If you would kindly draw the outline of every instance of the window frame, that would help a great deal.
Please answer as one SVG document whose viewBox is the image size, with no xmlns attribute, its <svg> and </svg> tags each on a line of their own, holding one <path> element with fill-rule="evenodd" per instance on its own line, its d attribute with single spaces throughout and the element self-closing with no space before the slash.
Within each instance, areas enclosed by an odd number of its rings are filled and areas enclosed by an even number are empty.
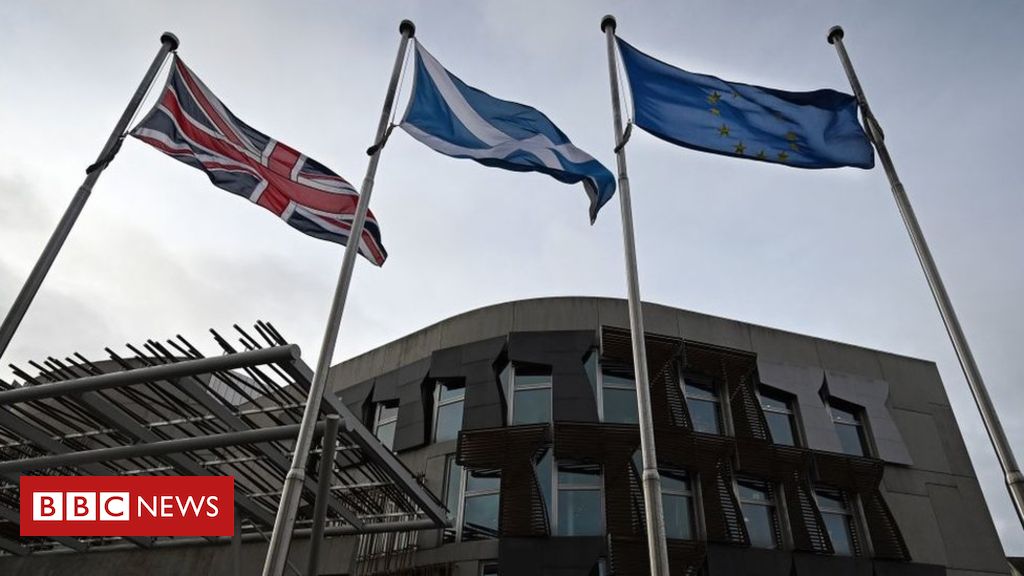
<svg viewBox="0 0 1024 576">
<path fill-rule="evenodd" d="M 548 395 L 549 417 L 546 423 L 553 424 L 554 419 L 553 382 L 552 367 L 538 367 L 535 369 L 542 372 L 546 370 L 548 374 L 528 374 L 532 376 L 547 376 L 548 380 L 546 385 L 530 385 L 520 389 L 517 385 L 517 376 L 520 370 L 532 370 L 535 368 L 520 367 L 512 363 L 507 366 L 509 385 L 507 420 L 509 426 L 514 426 L 542 424 L 545 422 L 536 422 L 517 424 L 515 422 L 515 399 L 518 391 L 523 390 L 548 390 Z"/>
<path fill-rule="evenodd" d="M 852 427 L 856 429 L 862 449 L 862 454 L 851 454 L 842 449 L 842 443 L 840 439 L 840 452 L 849 456 L 873 458 L 877 455 L 870 431 L 866 409 L 856 404 L 831 396 L 827 398 L 826 406 L 830 419 L 839 439 L 839 426 Z M 856 420 L 855 424 L 837 421 L 833 408 L 853 415 Z"/>
<path fill-rule="evenodd" d="M 787 415 L 789 421 L 792 435 L 794 442 L 793 447 L 806 447 L 806 439 L 801 424 L 802 420 L 800 415 L 797 396 L 767 385 L 759 383 L 756 391 L 760 408 L 764 414 L 770 413 Z M 783 402 L 786 406 L 785 411 L 766 408 L 762 400 L 766 396 L 777 402 Z M 773 444 L 777 444 L 771 430 L 766 417 L 766 423 L 769 435 Z M 786 444 L 778 444 L 783 446 Z"/>
<path fill-rule="evenodd" d="M 744 506 L 757 506 L 768 509 L 773 531 L 771 536 L 775 546 L 769 547 L 755 546 L 751 540 L 749 546 L 753 548 L 773 550 L 783 550 L 787 544 L 788 538 L 788 531 L 782 515 L 783 509 L 780 505 L 782 494 L 777 484 L 772 481 L 751 476 L 741 475 L 734 476 L 733 485 L 737 502 L 740 508 L 740 513 L 745 515 Z M 746 499 L 743 498 L 740 489 L 742 483 L 756 483 L 764 486 L 767 499 L 763 501 Z M 749 538 L 749 527 L 747 527 L 748 534 Z"/>
<path fill-rule="evenodd" d="M 441 387 L 450 387 L 450 381 L 446 381 L 442 379 L 437 379 L 434 384 L 433 399 L 433 415 L 431 427 L 431 443 L 438 443 L 437 436 L 440 411 L 442 407 L 458 403 L 463 403 L 463 417 L 464 413 L 466 388 L 463 382 L 460 387 L 461 393 L 457 398 L 452 398 L 441 400 Z M 442 441 L 447 442 L 457 440 L 458 434 L 456 434 L 456 438 Z M 461 421 L 458 429 L 461 431 L 462 427 Z"/>
<path fill-rule="evenodd" d="M 394 439 L 397 432 L 397 422 L 399 414 L 399 406 L 397 400 L 390 400 L 377 402 L 374 410 L 373 433 L 374 437 L 383 445 L 390 450 L 394 452 Z M 394 423 L 394 429 L 390 446 L 385 445 L 378 435 L 380 427 Z M 381 415 L 384 410 L 393 408 L 395 411 L 394 416 L 384 421 L 381 420 Z M 393 403 L 393 407 L 388 405 Z"/>
<path fill-rule="evenodd" d="M 728 394 L 723 394 L 723 388 L 715 378 L 699 373 L 690 372 L 680 368 L 678 375 L 678 385 L 691 422 L 693 427 L 693 416 L 690 407 L 691 398 L 687 393 L 686 387 L 687 381 L 694 383 L 699 387 L 707 387 L 712 389 L 716 398 L 715 401 L 696 398 L 692 401 L 713 403 L 716 408 L 716 413 L 718 417 L 719 429 L 716 435 L 727 436 L 734 436 Z M 700 432 L 695 427 L 691 430 L 698 433 L 713 434 L 709 432 Z"/>
<path fill-rule="evenodd" d="M 501 489 L 500 485 L 501 475 L 500 470 L 493 470 L 497 473 L 498 487 L 494 489 L 478 490 L 471 493 L 467 490 L 468 484 L 468 478 L 471 471 L 463 465 L 461 474 L 458 522 L 455 542 L 464 542 L 464 531 L 466 502 L 468 498 L 496 495 L 498 496 L 497 527 L 498 535 L 493 538 L 486 537 L 467 541 L 484 540 L 497 540 L 501 538 Z M 481 472 L 492 472 L 492 470 L 485 470 Z"/>
<path fill-rule="evenodd" d="M 861 506 L 860 500 L 855 494 L 843 489 L 825 485 L 813 485 L 813 491 L 815 504 L 824 524 L 826 515 L 840 515 L 845 517 L 847 527 L 849 531 L 851 553 L 848 555 L 836 553 L 834 547 L 831 536 L 828 532 L 826 524 L 822 526 L 833 548 L 833 555 L 852 558 L 868 556 L 872 554 L 865 522 L 862 516 L 863 512 Z M 822 507 L 819 500 L 819 492 L 829 493 L 829 497 L 842 501 L 845 509 L 839 511 L 830 509 L 826 511 Z"/>
<path fill-rule="evenodd" d="M 599 504 L 599 518 L 600 524 L 597 535 L 603 537 L 606 533 L 605 480 L 604 467 L 599 464 L 575 461 L 570 459 L 559 461 L 553 457 L 553 447 L 551 447 L 552 453 L 552 464 L 551 468 L 552 476 L 552 516 L 550 530 L 550 537 L 592 537 L 596 535 L 563 534 L 559 532 L 560 526 L 559 501 L 561 491 L 586 492 L 597 492 Z M 598 486 L 580 486 L 566 485 L 569 487 L 563 487 L 560 477 L 560 465 L 574 465 L 594 467 L 598 470 Z"/>
<path fill-rule="evenodd" d="M 445 456 L 444 483 L 441 500 L 447 509 L 451 504 L 449 500 L 453 497 L 449 490 L 451 486 L 449 481 L 453 467 L 458 467 L 458 484 L 455 495 L 454 510 L 448 509 L 454 526 L 447 528 L 442 528 L 441 544 L 461 542 L 462 518 L 462 512 L 464 500 L 465 484 L 465 468 L 457 463 L 457 455 L 453 453 Z M 446 537 L 451 534 L 451 541 Z"/>
<path fill-rule="evenodd" d="M 689 490 L 666 489 L 663 481 L 661 485 L 661 493 L 663 505 L 666 495 L 676 497 L 681 496 L 688 499 L 691 517 L 691 538 L 682 540 L 693 541 L 706 539 L 703 529 L 703 524 L 699 500 L 699 489 L 697 475 L 684 468 L 667 467 L 659 467 L 659 475 L 663 479 L 667 473 L 685 475 L 689 486 Z M 642 476 L 642 469 L 638 473 Z"/>
<path fill-rule="evenodd" d="M 605 368 L 599 363 L 597 367 L 597 392 L 596 397 L 598 408 L 599 421 L 603 423 L 633 425 L 638 425 L 639 421 L 639 407 L 636 400 L 638 391 L 635 379 L 635 374 L 628 377 L 614 374 L 608 374 L 618 378 L 631 378 L 634 386 L 630 387 L 619 385 L 609 385 L 608 388 L 615 390 L 623 390 L 632 391 L 634 398 L 634 406 L 637 410 L 637 423 L 619 422 L 610 422 L 606 420 L 605 407 L 605 392 L 606 388 L 605 379 Z M 607 369 L 612 372 L 618 371 L 613 368 Z M 626 371 L 622 370 L 623 374 Z"/>
</svg>

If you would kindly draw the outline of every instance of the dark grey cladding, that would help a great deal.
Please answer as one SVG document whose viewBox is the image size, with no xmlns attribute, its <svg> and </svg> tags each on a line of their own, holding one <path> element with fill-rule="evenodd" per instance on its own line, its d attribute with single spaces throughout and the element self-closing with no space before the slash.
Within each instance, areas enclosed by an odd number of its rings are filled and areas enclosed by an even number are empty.
<svg viewBox="0 0 1024 576">
<path fill-rule="evenodd" d="M 506 404 L 500 386 L 497 373 L 501 359 L 505 352 L 507 339 L 503 336 L 436 351 L 432 354 L 429 373 L 430 379 L 449 379 L 460 380 L 465 383 L 465 398 L 462 430 L 470 430 L 503 426 L 505 422 Z"/>
<path fill-rule="evenodd" d="M 826 556 L 809 554 L 793 553 L 793 576 L 874 576 L 873 563 L 870 559 L 841 556 Z"/>
<path fill-rule="evenodd" d="M 787 551 L 751 548 L 747 549 L 732 546 L 712 545 L 708 547 L 707 555 L 708 573 L 712 575 L 735 575 L 756 574 L 760 576 L 791 576 L 793 567 L 793 555 Z"/>
<path fill-rule="evenodd" d="M 374 379 L 370 379 L 345 388 L 335 393 L 347 407 L 356 415 L 360 417 L 365 425 L 371 426 L 373 414 L 369 413 L 369 408 L 372 404 L 371 394 L 374 388 Z"/>
<path fill-rule="evenodd" d="M 399 404 L 397 427 L 393 447 L 396 452 L 421 446 L 430 441 L 429 422 L 427 415 L 432 413 L 432 394 L 425 382 L 430 368 L 430 359 L 424 359 L 401 368 L 397 372 L 397 393 Z"/>
<path fill-rule="evenodd" d="M 516 332 L 509 335 L 509 361 L 549 366 L 552 371 L 553 401 L 553 417 L 555 421 L 598 422 L 597 404 L 592 384 L 587 375 L 584 363 L 585 358 L 597 345 L 597 331 L 587 330 L 583 331 Z"/>
<path fill-rule="evenodd" d="M 605 547 L 604 537 L 561 537 L 544 539 L 534 538 L 502 538 L 499 545 L 499 560 L 502 575 L 517 576 L 553 575 L 562 576 L 587 576 L 598 573 L 597 565 Z"/>
</svg>

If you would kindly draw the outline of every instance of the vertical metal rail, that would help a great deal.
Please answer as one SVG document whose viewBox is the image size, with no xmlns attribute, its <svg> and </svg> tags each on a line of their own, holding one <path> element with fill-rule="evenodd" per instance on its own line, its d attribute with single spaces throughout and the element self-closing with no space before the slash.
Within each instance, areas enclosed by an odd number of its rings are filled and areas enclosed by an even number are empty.
<svg viewBox="0 0 1024 576">
<path fill-rule="evenodd" d="M 1006 485 L 1020 521 L 1024 528 L 1024 476 L 1021 472 L 959 321 L 905 190 L 898 176 L 884 141 L 884 134 L 871 110 L 843 43 L 844 31 L 840 26 L 834 26 L 829 30 L 827 39 L 836 49 L 862 112 L 869 136 L 876 149 L 890 184 L 895 201 L 902 217 L 963 372 L 1003 471 Z"/>
<path fill-rule="evenodd" d="M 628 297 L 634 370 L 636 384 L 643 471 L 642 479 L 651 574 L 655 576 L 669 576 L 666 534 L 663 514 L 660 475 L 658 471 L 644 338 L 645 334 L 639 288 L 631 201 L 624 146 L 615 45 L 616 19 L 609 15 L 602 18 L 601 27 L 606 36 L 612 102 L 619 190 L 628 291 Z"/>
<path fill-rule="evenodd" d="M 324 535 L 324 531 L 334 465 L 334 460 L 336 448 L 339 423 L 339 415 L 332 414 L 325 417 L 326 422 L 324 435 L 322 439 L 322 448 L 318 476 L 317 495 L 314 510 L 307 571 L 307 576 L 315 576 L 319 573 L 320 557 L 320 551 Z"/>
<path fill-rule="evenodd" d="M 168 54 L 179 46 L 178 38 L 168 31 L 160 36 L 161 46 L 144 76 L 94 163 L 88 168 L 86 177 L 69 204 L 12 305 L 0 326 L 0 357 L 2 357 L 47 274 L 83 209 L 97 180 L 119 150 L 125 132 Z"/>
<path fill-rule="evenodd" d="M 301 426 L 297 439 L 292 465 L 286 477 L 262 576 L 281 576 L 286 562 L 305 475 L 305 465 L 311 445 L 313 433 L 312 427 L 317 421 L 342 317 L 367 213 L 377 167 L 388 127 L 389 118 L 397 90 L 397 85 L 408 43 L 415 33 L 415 26 L 410 20 L 403 20 L 399 28 L 401 39 L 381 114 L 366 174 L 363 181 L 349 239 L 346 247 L 335 293 L 332 302 L 317 365 L 309 391 Z"/>
</svg>

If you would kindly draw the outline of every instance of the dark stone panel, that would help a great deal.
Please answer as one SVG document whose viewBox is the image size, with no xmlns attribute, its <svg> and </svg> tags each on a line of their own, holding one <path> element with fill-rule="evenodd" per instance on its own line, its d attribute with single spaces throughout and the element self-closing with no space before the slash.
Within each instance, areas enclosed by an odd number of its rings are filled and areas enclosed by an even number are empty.
<svg viewBox="0 0 1024 576">
<path fill-rule="evenodd" d="M 741 548 L 733 546 L 709 545 L 707 550 L 708 576 L 790 576 L 793 565 L 792 553 L 778 550 L 750 548 Z"/>
<path fill-rule="evenodd" d="M 372 400 L 374 403 L 398 401 L 398 389 L 400 370 L 394 370 L 375 377 L 374 382 Z"/>
<path fill-rule="evenodd" d="M 432 410 L 432 396 L 424 383 L 430 368 L 430 359 L 424 359 L 398 369 L 398 385 L 399 409 L 396 432 L 394 440 L 394 451 L 400 451 L 422 446 L 430 440 L 429 427 Z"/>
<path fill-rule="evenodd" d="M 945 567 L 940 565 L 913 563 L 893 562 L 876 561 L 874 564 L 874 572 L 875 576 L 945 576 L 947 573 Z"/>
<path fill-rule="evenodd" d="M 357 416 L 362 419 L 364 426 L 373 424 L 367 419 L 372 419 L 372 414 L 368 414 L 369 412 L 367 405 L 374 386 L 374 380 L 370 379 L 355 385 L 346 388 L 336 393 L 343 403 Z"/>
<path fill-rule="evenodd" d="M 813 555 L 798 553 L 793 553 L 794 576 L 873 576 L 873 569 L 871 561 L 863 558 Z"/>
<path fill-rule="evenodd" d="M 587 354 L 597 346 L 597 333 L 589 331 L 512 332 L 509 337 L 509 361 L 550 366 L 552 371 L 553 417 L 555 421 L 580 422 L 598 422 L 597 404 L 592 385 L 587 376 L 584 361 Z"/>
<path fill-rule="evenodd" d="M 502 576 L 589 576 L 595 568 L 605 548 L 604 537 L 562 537 L 548 539 L 526 538 L 503 538 L 500 543 L 499 552 L 499 561 Z"/>
<path fill-rule="evenodd" d="M 463 419 L 463 430 L 482 429 L 503 426 L 505 422 L 506 404 L 497 375 L 497 368 L 502 362 L 502 357 L 506 347 L 506 337 L 499 337 L 437 351 L 432 354 L 429 377 L 435 379 L 460 379 L 464 381 L 466 390 Z"/>
</svg>

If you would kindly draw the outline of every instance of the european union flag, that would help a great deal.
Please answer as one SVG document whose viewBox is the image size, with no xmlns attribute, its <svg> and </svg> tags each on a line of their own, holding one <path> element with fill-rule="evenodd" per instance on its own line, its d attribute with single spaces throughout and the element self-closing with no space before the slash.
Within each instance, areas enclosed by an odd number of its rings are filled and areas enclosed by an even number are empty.
<svg viewBox="0 0 1024 576">
<path fill-rule="evenodd" d="M 856 99 L 851 95 L 827 89 L 810 92 L 791 92 L 726 81 L 713 76 L 693 73 L 674 67 L 641 52 L 620 38 L 616 38 L 628 78 L 634 109 L 634 124 L 655 136 L 681 146 L 707 152 L 777 163 L 803 168 L 832 168 L 846 166 L 870 168 L 874 165 L 873 149 L 858 120 Z"/>
</svg>

